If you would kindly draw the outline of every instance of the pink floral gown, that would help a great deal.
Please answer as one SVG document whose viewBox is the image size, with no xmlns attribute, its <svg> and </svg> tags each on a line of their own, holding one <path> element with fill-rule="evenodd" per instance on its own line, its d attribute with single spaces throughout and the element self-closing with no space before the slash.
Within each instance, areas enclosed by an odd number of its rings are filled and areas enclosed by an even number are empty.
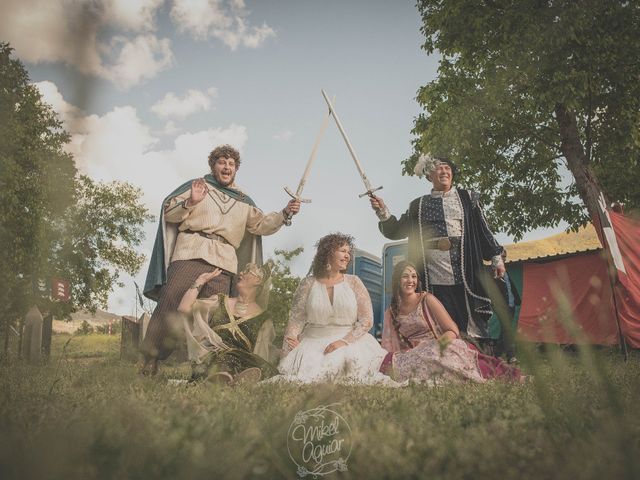
<svg viewBox="0 0 640 480">
<path fill-rule="evenodd" d="M 399 332 L 395 329 L 389 308 L 385 313 L 382 340 L 382 346 L 389 352 L 381 367 L 381 371 L 389 375 L 398 382 L 408 380 L 424 383 L 436 384 L 441 382 L 464 381 L 484 382 L 489 379 L 500 378 L 511 381 L 520 381 L 521 375 L 520 370 L 509 365 L 496 358 L 482 354 L 472 345 L 458 338 L 443 346 L 436 340 L 442 333 L 423 300 L 414 311 L 406 315 L 398 315 Z M 408 340 L 409 346 L 402 338 Z"/>
</svg>

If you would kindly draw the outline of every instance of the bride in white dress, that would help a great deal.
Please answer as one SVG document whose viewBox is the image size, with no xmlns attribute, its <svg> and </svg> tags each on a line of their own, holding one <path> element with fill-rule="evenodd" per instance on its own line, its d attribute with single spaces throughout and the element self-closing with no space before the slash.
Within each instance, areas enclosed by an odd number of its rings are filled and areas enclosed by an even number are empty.
<svg viewBox="0 0 640 480">
<path fill-rule="evenodd" d="M 302 280 L 295 294 L 284 340 L 283 355 L 279 368 L 280 375 L 277 379 L 306 383 L 329 382 L 368 384 L 382 383 L 390 385 L 396 383 L 378 371 L 387 353 L 368 332 L 373 323 L 373 312 L 370 297 L 361 280 L 356 276 L 345 274 L 353 246 L 352 236 L 337 233 L 324 236 L 318 243 L 312 267 L 312 275 Z"/>
</svg>

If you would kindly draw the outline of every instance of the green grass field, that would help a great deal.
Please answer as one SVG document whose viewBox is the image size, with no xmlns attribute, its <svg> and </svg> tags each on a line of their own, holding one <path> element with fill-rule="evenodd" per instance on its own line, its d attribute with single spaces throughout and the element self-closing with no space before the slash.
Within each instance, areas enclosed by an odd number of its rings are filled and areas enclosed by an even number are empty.
<svg viewBox="0 0 640 480">
<path fill-rule="evenodd" d="M 1 368 L 0 479 L 50 479 L 137 478 L 142 479 L 297 478 L 296 467 L 287 450 L 288 430 L 297 413 L 330 403 L 351 428 L 342 434 L 351 448 L 346 471 L 331 474 L 326 478 L 528 479 L 569 478 L 593 479 L 640 478 L 640 355 L 634 352 L 626 364 L 617 351 L 549 352 L 543 355 L 531 354 L 524 368 L 536 376 L 533 382 L 523 386 L 498 383 L 399 388 L 283 385 L 263 384 L 231 388 L 205 384 L 194 386 L 169 384 L 167 378 L 187 378 L 189 365 L 165 367 L 155 380 L 138 376 L 134 365 L 119 360 L 119 337 L 96 335 L 70 337 L 58 334 L 54 339 L 50 362 L 43 366 L 12 364 Z"/>
</svg>

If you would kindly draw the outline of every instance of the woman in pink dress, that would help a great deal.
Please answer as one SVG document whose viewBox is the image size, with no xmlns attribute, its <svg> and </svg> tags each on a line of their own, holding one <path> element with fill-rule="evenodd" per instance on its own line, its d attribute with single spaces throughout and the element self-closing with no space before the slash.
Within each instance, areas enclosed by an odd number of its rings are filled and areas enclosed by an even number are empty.
<svg viewBox="0 0 640 480">
<path fill-rule="evenodd" d="M 385 313 L 382 340 L 382 346 L 390 353 L 385 357 L 380 371 L 389 375 L 395 380 L 401 382 L 407 380 L 426 383 L 439 383 L 443 381 L 467 381 L 482 382 L 496 378 L 517 382 L 523 382 L 525 378 L 518 369 L 507 364 L 496 358 L 482 354 L 472 345 L 460 339 L 458 327 L 436 297 L 429 293 L 421 291 L 421 285 L 414 265 L 403 261 L 396 265 L 392 279 L 393 296 L 391 304 Z"/>
</svg>

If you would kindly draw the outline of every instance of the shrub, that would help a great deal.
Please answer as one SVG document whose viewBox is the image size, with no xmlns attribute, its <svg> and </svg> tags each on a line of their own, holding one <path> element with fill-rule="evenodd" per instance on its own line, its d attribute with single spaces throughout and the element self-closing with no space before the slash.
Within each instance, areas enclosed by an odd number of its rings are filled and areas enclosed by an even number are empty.
<svg viewBox="0 0 640 480">
<path fill-rule="evenodd" d="M 78 335 L 87 335 L 93 333 L 94 333 L 94 328 L 88 321 L 84 320 L 83 321 L 80 326 L 76 331 L 75 333 Z"/>
</svg>

